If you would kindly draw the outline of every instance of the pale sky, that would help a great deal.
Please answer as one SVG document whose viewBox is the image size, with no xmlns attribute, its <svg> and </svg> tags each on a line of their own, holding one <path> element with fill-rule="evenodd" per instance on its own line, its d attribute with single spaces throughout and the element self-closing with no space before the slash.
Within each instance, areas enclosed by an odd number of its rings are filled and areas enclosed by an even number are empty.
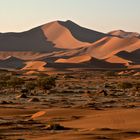
<svg viewBox="0 0 140 140">
<path fill-rule="evenodd" d="M 131 31 L 140 32 L 140 0 L 0 0 L 0 32 L 15 32 L 24 31 L 51 21 L 60 20 L 71 20 L 77 23 L 82 26 L 87 27 L 91 29 L 96 30 L 103 32 L 108 32 L 115 29 L 122 29 L 127 31 Z"/>
</svg>

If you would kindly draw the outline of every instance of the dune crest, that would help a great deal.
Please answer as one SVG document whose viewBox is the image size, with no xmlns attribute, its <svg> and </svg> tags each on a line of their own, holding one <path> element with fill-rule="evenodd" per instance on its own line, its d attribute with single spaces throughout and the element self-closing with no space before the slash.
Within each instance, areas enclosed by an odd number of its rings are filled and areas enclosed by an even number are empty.
<svg viewBox="0 0 140 140">
<path fill-rule="evenodd" d="M 71 33 L 68 29 L 59 24 L 59 22 L 55 21 L 57 22 L 53 22 L 49 24 L 44 25 L 42 28 L 42 31 L 43 29 L 45 35 L 48 39 L 50 41 L 54 41 L 52 42 L 56 45 L 54 46 L 58 48 L 71 49 L 77 48 L 91 44 L 87 42 L 82 42 L 74 38 Z"/>
<path fill-rule="evenodd" d="M 81 55 L 83 56 L 78 56 L 66 59 L 59 59 L 54 62 L 56 63 L 79 63 L 86 62 L 91 60 L 91 57 L 88 55 Z"/>
</svg>

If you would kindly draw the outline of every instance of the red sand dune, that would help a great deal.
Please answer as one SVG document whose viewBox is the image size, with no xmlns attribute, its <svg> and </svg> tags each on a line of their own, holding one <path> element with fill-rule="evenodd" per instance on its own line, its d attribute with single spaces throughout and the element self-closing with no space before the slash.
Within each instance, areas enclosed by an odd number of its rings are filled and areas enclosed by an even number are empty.
<svg viewBox="0 0 140 140">
<path fill-rule="evenodd" d="M 44 25 L 42 28 L 46 37 L 47 37 L 49 41 L 52 41 L 55 45 L 55 47 L 60 48 L 70 49 L 77 48 L 88 45 L 91 43 L 82 42 L 73 37 L 70 31 L 66 28 L 60 24 L 58 23 L 60 22 L 55 21 L 57 22 L 53 22 L 49 24 Z"/>
<path fill-rule="evenodd" d="M 114 55 L 110 57 L 106 59 L 105 58 L 106 62 L 114 63 L 125 64 L 123 65 L 128 66 L 130 62 L 131 63 L 133 62 L 128 60 L 127 60 L 115 55 Z"/>
<path fill-rule="evenodd" d="M 140 34 L 135 32 L 128 32 L 121 30 L 117 30 L 109 32 L 110 36 L 111 35 L 117 36 L 123 38 L 127 38 L 138 37 L 139 39 Z"/>
<path fill-rule="evenodd" d="M 61 63 L 66 64 L 77 64 L 88 68 L 93 66 L 95 69 L 96 64 L 94 59 L 94 63 L 95 64 L 91 63 L 91 58 L 96 58 L 97 60 L 101 60 L 109 64 L 115 64 L 119 69 L 120 65 L 119 64 L 130 67 L 135 68 L 135 65 L 140 65 L 140 61 L 139 57 L 140 53 L 139 48 L 140 50 L 140 34 L 133 32 L 126 32 L 122 30 L 118 30 L 110 32 L 111 33 L 106 34 L 92 30 L 87 29 L 78 25 L 71 21 L 61 22 L 63 21 L 55 21 L 41 26 L 25 32 L 19 33 L 4 33 L 0 34 L 0 67 L 20 68 L 21 67 L 24 69 L 44 69 L 45 66 L 46 68 L 49 62 L 53 68 L 53 64 Z M 18 59 L 6 60 L 4 59 L 10 56 Z M 103 67 L 101 66 L 103 65 L 98 63 L 97 68 Z M 25 63 L 23 63 L 26 59 L 27 65 L 24 67 Z M 84 64 L 87 63 L 87 65 Z"/>
</svg>

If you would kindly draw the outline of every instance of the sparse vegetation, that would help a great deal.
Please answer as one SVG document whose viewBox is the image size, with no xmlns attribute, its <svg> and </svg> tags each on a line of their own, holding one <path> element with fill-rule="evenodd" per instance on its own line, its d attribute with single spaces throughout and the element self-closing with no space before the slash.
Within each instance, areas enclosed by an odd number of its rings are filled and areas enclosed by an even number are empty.
<svg viewBox="0 0 140 140">
<path fill-rule="evenodd" d="M 31 94 L 32 90 L 34 90 L 35 89 L 37 84 L 33 81 L 28 81 L 30 82 L 26 82 L 25 85 L 25 89 L 27 89 Z"/>
<path fill-rule="evenodd" d="M 11 124 L 7 127 L 14 128 L 14 132 L 18 132 L 19 134 L 19 129 L 24 131 L 25 130 L 35 132 L 42 130 L 49 132 L 55 131 L 59 132 L 74 129 L 63 126 L 60 122 L 67 121 L 72 121 L 82 119 L 84 118 L 84 113 L 80 113 L 78 116 L 78 111 L 81 110 L 86 112 L 90 109 L 95 111 L 100 109 L 100 112 L 107 110 L 118 109 L 134 109 L 140 107 L 139 100 L 140 94 L 139 96 L 140 83 L 138 77 L 126 76 L 112 76 L 107 76 L 105 71 L 98 72 L 94 71 L 93 72 L 89 72 L 75 73 L 68 74 L 68 78 L 65 79 L 65 75 L 67 78 L 67 73 L 57 76 L 56 80 L 55 76 L 43 75 L 18 75 L 18 77 L 16 73 L 11 74 L 7 73 L 1 75 L 0 84 L 0 96 L 1 94 L 0 103 L 1 107 L 5 109 L 11 108 L 11 109 L 15 108 L 17 113 L 14 118 L 15 119 L 13 122 L 13 116 L 12 114 Z M 61 114 L 56 112 L 63 111 L 68 109 L 77 111 L 77 114 L 69 113 L 63 114 L 62 112 L 62 116 L 56 116 Z M 32 120 L 31 114 L 39 111 L 41 114 Z M 50 114 L 54 114 L 54 116 L 50 115 L 45 119 L 48 111 L 50 111 Z M 27 109 L 27 114 L 23 115 L 23 109 Z M 106 128 L 101 131 L 110 131 Z M 41 110 L 46 110 L 44 115 Z M 16 118 L 18 119 L 18 122 L 15 122 Z M 56 109 L 59 111 L 52 112 Z M 3 125 L 1 127 L 3 130 Z M 43 94 L 48 93 L 50 94 Z"/>
<path fill-rule="evenodd" d="M 20 78 L 13 76 L 15 77 L 9 77 L 11 78 L 7 81 L 7 85 L 13 89 L 14 89 L 15 92 L 16 88 L 22 87 L 21 86 L 23 83 L 24 85 L 24 80 L 23 80 Z"/>
<path fill-rule="evenodd" d="M 55 88 L 56 82 L 56 78 L 54 77 L 50 77 L 42 78 L 42 77 L 38 79 L 37 82 L 37 86 L 45 91 L 45 92 L 53 88 L 54 86 Z"/>
<path fill-rule="evenodd" d="M 104 74 L 107 76 L 116 76 L 116 73 L 113 71 L 108 71 Z"/>
<path fill-rule="evenodd" d="M 136 90 L 139 91 L 140 89 L 140 82 L 137 82 L 135 85 Z"/>
<path fill-rule="evenodd" d="M 118 84 L 119 88 L 124 89 L 124 90 L 129 89 L 133 87 L 133 84 L 129 82 L 122 82 Z"/>
</svg>

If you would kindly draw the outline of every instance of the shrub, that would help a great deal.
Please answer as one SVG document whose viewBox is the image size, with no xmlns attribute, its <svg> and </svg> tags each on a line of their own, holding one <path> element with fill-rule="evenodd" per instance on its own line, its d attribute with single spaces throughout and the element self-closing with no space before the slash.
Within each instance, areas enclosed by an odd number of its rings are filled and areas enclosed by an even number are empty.
<svg viewBox="0 0 140 140">
<path fill-rule="evenodd" d="M 7 82 L 4 80 L 0 80 L 0 87 L 1 89 L 5 87 L 7 87 Z"/>
<path fill-rule="evenodd" d="M 104 74 L 107 76 L 116 76 L 116 73 L 113 71 L 108 71 Z"/>
<path fill-rule="evenodd" d="M 140 88 L 140 82 L 137 82 L 135 85 L 136 90 L 139 90 Z"/>
<path fill-rule="evenodd" d="M 56 82 L 56 78 L 52 77 L 45 77 L 47 78 L 42 78 L 38 79 L 37 83 L 38 87 L 46 91 L 47 90 L 49 90 L 53 88 L 54 86 L 55 88 Z"/>
<path fill-rule="evenodd" d="M 123 82 L 119 84 L 119 88 L 124 89 L 129 89 L 133 87 L 133 84 L 128 82 Z"/>
<path fill-rule="evenodd" d="M 30 92 L 35 89 L 36 85 L 36 83 L 32 81 L 30 81 L 25 84 L 26 89 L 30 91 Z"/>
<path fill-rule="evenodd" d="M 14 90 L 18 87 L 24 84 L 24 80 L 20 79 L 22 78 L 15 77 L 11 77 L 7 82 L 7 86 L 12 87 Z"/>
</svg>

